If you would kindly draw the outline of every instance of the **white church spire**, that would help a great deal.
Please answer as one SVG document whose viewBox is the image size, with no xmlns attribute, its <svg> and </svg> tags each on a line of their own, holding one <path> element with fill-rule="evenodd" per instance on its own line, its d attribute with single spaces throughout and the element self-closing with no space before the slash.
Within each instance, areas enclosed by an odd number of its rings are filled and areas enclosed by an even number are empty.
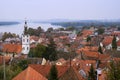
<svg viewBox="0 0 120 80">
<path fill-rule="evenodd" d="M 27 22 L 25 19 L 24 30 L 24 31 L 22 35 L 22 53 L 24 54 L 28 54 L 30 50 L 30 36 L 27 32 L 27 27 L 28 29 Z"/>
</svg>

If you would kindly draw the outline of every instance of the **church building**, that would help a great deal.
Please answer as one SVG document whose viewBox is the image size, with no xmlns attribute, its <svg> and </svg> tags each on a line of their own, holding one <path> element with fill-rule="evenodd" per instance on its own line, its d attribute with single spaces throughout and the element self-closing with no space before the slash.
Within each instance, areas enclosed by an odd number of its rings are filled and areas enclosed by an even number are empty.
<svg viewBox="0 0 120 80">
<path fill-rule="evenodd" d="M 29 53 L 30 49 L 30 36 L 27 32 L 28 26 L 27 25 L 27 21 L 25 21 L 24 30 L 23 34 L 22 35 L 22 54 L 28 55 L 27 54 Z"/>
</svg>

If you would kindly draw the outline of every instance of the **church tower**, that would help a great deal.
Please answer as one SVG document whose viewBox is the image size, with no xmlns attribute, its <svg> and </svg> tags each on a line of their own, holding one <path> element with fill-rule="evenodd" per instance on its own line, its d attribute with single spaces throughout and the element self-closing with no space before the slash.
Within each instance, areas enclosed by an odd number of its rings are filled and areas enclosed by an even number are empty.
<svg viewBox="0 0 120 80">
<path fill-rule="evenodd" d="M 22 54 L 26 54 L 27 55 L 29 53 L 30 49 L 30 36 L 27 32 L 27 27 L 28 29 L 27 22 L 26 20 L 24 26 L 24 31 L 22 35 Z"/>
</svg>

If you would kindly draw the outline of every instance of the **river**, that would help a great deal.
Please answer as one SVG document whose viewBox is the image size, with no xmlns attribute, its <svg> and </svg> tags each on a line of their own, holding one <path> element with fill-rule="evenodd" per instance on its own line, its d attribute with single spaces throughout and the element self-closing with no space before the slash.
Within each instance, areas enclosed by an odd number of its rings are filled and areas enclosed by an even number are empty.
<svg viewBox="0 0 120 80">
<path fill-rule="evenodd" d="M 21 35 L 23 33 L 24 27 L 24 23 L 19 23 L 21 24 L 11 25 L 4 25 L 0 26 L 0 33 L 3 32 L 1 33 L 5 32 L 8 32 L 15 33 L 19 35 Z M 53 29 L 63 27 L 61 26 L 52 25 L 49 23 L 35 23 L 29 22 L 31 23 L 27 23 L 28 27 L 29 29 L 29 27 L 34 28 L 38 28 L 36 27 L 42 26 L 40 27 L 46 31 L 49 27 L 55 28 Z"/>
</svg>

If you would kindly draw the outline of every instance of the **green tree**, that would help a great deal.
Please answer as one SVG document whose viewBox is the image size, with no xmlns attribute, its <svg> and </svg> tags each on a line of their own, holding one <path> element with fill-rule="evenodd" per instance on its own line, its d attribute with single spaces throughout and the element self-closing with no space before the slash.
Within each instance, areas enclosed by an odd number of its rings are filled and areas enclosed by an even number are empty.
<svg viewBox="0 0 120 80">
<path fill-rule="evenodd" d="M 27 32 L 30 36 L 31 35 L 39 36 L 41 32 L 44 32 L 44 30 L 39 26 L 37 29 L 31 28 L 28 29 Z"/>
<path fill-rule="evenodd" d="M 102 54 L 103 54 L 102 48 L 99 44 L 98 52 Z"/>
<path fill-rule="evenodd" d="M 91 41 L 91 37 L 89 35 L 87 38 L 87 42 L 90 42 Z"/>
<path fill-rule="evenodd" d="M 64 28 L 57 28 L 59 29 L 57 30 L 64 31 Z"/>
<path fill-rule="evenodd" d="M 40 44 L 39 43 L 35 49 L 33 55 L 34 53 L 34 57 L 40 57 L 38 58 L 42 57 L 43 54 L 46 53 L 46 46 Z"/>
<path fill-rule="evenodd" d="M 39 58 L 48 56 L 49 55 L 45 55 L 47 51 L 47 47 L 43 45 L 39 44 L 36 44 L 38 45 L 34 48 L 31 48 L 29 53 L 28 56 L 29 57 L 35 57 Z"/>
<path fill-rule="evenodd" d="M 35 35 L 35 29 L 31 28 L 30 27 L 27 31 L 28 34 L 31 35 Z"/>
<path fill-rule="evenodd" d="M 107 76 L 107 80 L 120 80 L 120 62 L 111 61 L 110 64 L 111 65 L 107 68 L 109 69 L 108 72 Z"/>
<path fill-rule="evenodd" d="M 22 69 L 17 65 L 6 65 L 6 71 L 5 69 L 6 75 L 6 80 L 12 80 L 12 78 L 16 76 L 16 75 L 22 71 Z M 0 66 L 0 80 L 4 80 L 4 76 L 3 78 L 4 75 L 3 66 Z"/>
<path fill-rule="evenodd" d="M 23 70 L 27 68 L 28 66 L 28 60 L 22 60 L 17 63 L 17 65 Z"/>
<path fill-rule="evenodd" d="M 51 55 L 49 55 L 49 60 L 52 61 L 58 60 L 57 59 L 57 54 L 56 49 L 56 45 L 52 38 L 50 40 L 50 44 L 48 44 L 48 46 L 47 50 L 48 48 L 47 53 Z"/>
<path fill-rule="evenodd" d="M 35 31 L 35 35 L 38 36 L 40 36 L 40 33 L 45 31 L 39 26 Z"/>
<path fill-rule="evenodd" d="M 112 42 L 112 49 L 114 50 L 118 49 L 117 48 L 116 36 L 114 36 Z"/>
<path fill-rule="evenodd" d="M 99 35 L 104 33 L 105 29 L 103 28 L 99 28 L 97 31 Z"/>
<path fill-rule="evenodd" d="M 47 29 L 47 33 L 48 31 L 49 33 L 54 30 L 51 26 L 50 28 Z"/>
<path fill-rule="evenodd" d="M 49 73 L 48 80 L 58 80 L 58 73 L 57 69 L 55 65 L 52 65 L 52 66 Z"/>
<path fill-rule="evenodd" d="M 88 73 L 88 79 L 91 80 L 96 80 L 96 73 L 94 69 L 93 65 L 91 65 L 90 70 Z"/>
<path fill-rule="evenodd" d="M 75 27 L 71 26 L 66 28 L 67 31 L 71 31 L 75 30 Z"/>
<path fill-rule="evenodd" d="M 46 48 L 46 50 L 45 54 L 44 54 L 41 56 L 48 60 L 53 61 L 57 60 L 57 54 L 56 49 L 56 45 L 53 40 L 52 38 L 49 40 L 50 42 Z"/>
<path fill-rule="evenodd" d="M 29 52 L 28 57 L 35 57 L 35 48 L 31 48 Z"/>
<path fill-rule="evenodd" d="M 20 37 L 14 33 L 10 33 L 9 31 L 9 33 L 5 32 L 2 36 L 2 38 L 3 42 L 6 38 L 13 38 Z"/>
</svg>

